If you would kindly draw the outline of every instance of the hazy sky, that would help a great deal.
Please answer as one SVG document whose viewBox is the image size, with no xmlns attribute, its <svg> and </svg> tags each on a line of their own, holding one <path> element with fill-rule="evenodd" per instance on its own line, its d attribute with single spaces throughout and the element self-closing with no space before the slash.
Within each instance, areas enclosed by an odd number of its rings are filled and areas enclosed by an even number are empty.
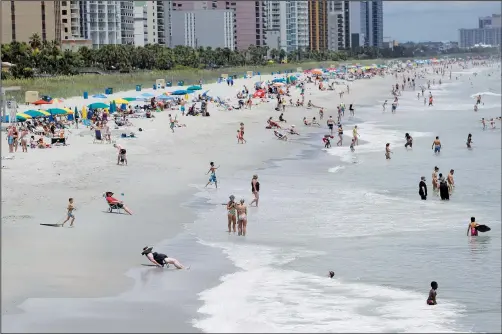
<svg viewBox="0 0 502 334">
<path fill-rule="evenodd" d="M 384 36 L 401 42 L 412 41 L 416 42 L 425 41 L 458 41 L 459 36 L 458 29 L 463 28 L 477 28 L 478 24 L 478 17 L 501 13 L 501 1 L 383 1 L 384 25 Z"/>
</svg>

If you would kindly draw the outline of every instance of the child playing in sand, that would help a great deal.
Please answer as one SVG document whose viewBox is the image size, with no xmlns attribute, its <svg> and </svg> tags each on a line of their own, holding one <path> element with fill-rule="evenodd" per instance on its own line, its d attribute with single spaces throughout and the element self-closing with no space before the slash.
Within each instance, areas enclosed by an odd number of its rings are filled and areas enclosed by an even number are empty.
<svg viewBox="0 0 502 334">
<path fill-rule="evenodd" d="M 61 224 L 62 228 L 66 222 L 71 219 L 70 226 L 71 227 L 73 227 L 73 224 L 75 220 L 75 215 L 74 217 L 73 211 L 76 210 L 73 203 L 73 198 L 69 198 L 69 203 L 67 207 L 67 216 L 66 220 Z"/>
</svg>

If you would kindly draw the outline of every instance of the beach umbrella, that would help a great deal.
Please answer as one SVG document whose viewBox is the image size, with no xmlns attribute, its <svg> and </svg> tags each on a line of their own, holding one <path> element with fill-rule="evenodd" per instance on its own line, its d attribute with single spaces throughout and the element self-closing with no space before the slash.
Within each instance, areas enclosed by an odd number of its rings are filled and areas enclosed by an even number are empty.
<svg viewBox="0 0 502 334">
<path fill-rule="evenodd" d="M 97 103 L 93 103 L 87 106 L 90 108 L 93 109 L 100 109 L 109 108 L 109 105 L 101 102 L 95 102 Z"/>
<path fill-rule="evenodd" d="M 64 102 L 64 99 L 60 98 L 56 98 L 52 100 L 51 101 L 52 104 L 60 103 Z"/>
<path fill-rule="evenodd" d="M 96 98 L 105 99 L 107 98 L 107 96 L 103 94 L 95 94 L 97 95 L 93 95 L 92 98 Z"/>
<path fill-rule="evenodd" d="M 31 104 L 37 105 L 52 104 L 52 101 L 46 101 L 42 99 L 37 101 L 36 101 Z"/>
<path fill-rule="evenodd" d="M 74 114 L 74 111 L 69 108 L 65 108 L 67 107 L 63 108 L 62 109 L 66 111 L 66 114 Z"/>
<path fill-rule="evenodd" d="M 285 85 L 285 84 L 281 82 L 277 82 L 273 84 L 273 86 L 280 87 Z"/>
<path fill-rule="evenodd" d="M 84 106 L 83 105 L 81 112 L 82 119 L 87 119 L 87 108 Z"/>
<path fill-rule="evenodd" d="M 271 81 L 274 83 L 280 82 L 284 82 L 287 81 L 283 78 L 276 78 Z"/>
<path fill-rule="evenodd" d="M 117 104 L 127 104 L 130 102 L 126 100 L 121 98 L 117 98 L 117 99 L 112 100 Z"/>
<path fill-rule="evenodd" d="M 147 93 L 144 93 L 140 96 L 147 97 L 154 97 L 154 94 L 146 92 Z"/>
<path fill-rule="evenodd" d="M 203 89 L 199 86 L 191 86 L 186 89 L 189 91 L 195 91 Z"/>
<path fill-rule="evenodd" d="M 16 115 L 16 119 L 19 121 L 26 121 L 27 119 L 31 119 L 32 117 L 24 113 L 17 113 Z"/>
<path fill-rule="evenodd" d="M 50 113 L 47 112 L 42 110 L 28 110 L 22 113 L 28 115 L 33 118 L 36 117 L 43 117 L 50 116 Z"/>
<path fill-rule="evenodd" d="M 206 90 L 202 95 L 202 96 L 206 96 L 209 91 L 210 90 Z"/>
<path fill-rule="evenodd" d="M 173 95 L 185 95 L 189 93 L 187 90 L 177 90 L 171 93 Z"/>
<path fill-rule="evenodd" d="M 46 111 L 48 112 L 52 115 L 66 115 L 68 113 L 68 109 L 58 108 L 51 108 Z"/>
<path fill-rule="evenodd" d="M 132 102 L 137 100 L 137 98 L 133 97 L 127 97 L 122 99 L 125 100 L 129 102 Z"/>
</svg>

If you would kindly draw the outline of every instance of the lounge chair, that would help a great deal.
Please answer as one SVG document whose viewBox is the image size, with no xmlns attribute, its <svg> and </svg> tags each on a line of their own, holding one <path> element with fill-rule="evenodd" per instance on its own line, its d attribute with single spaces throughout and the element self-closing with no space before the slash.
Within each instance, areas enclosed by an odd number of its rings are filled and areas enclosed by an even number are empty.
<svg viewBox="0 0 502 334">
<path fill-rule="evenodd" d="M 100 143 L 104 143 L 104 139 L 103 141 L 101 130 L 95 130 L 95 135 L 93 143 L 99 142 Z"/>
<path fill-rule="evenodd" d="M 109 203 L 107 202 L 108 207 L 108 211 L 109 213 L 113 213 L 115 209 L 119 215 L 123 209 L 121 208 L 116 204 Z M 106 201 L 106 198 L 105 199 Z"/>
</svg>

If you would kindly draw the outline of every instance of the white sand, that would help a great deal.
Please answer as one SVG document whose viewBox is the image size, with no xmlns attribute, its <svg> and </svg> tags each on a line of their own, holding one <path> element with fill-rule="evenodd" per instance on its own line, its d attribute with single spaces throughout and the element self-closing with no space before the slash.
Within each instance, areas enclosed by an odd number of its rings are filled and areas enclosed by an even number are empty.
<svg viewBox="0 0 502 334">
<path fill-rule="evenodd" d="M 274 111 L 275 101 L 255 106 L 250 110 L 219 111 L 213 103 L 208 106 L 211 117 L 177 117 L 187 128 L 177 128 L 173 135 L 168 128 L 167 112 L 155 113 L 156 119 L 133 119 L 133 129 L 139 137 L 135 139 L 113 138 L 128 150 L 129 167 L 116 166 L 116 150 L 109 144 L 93 144 L 91 130 L 71 130 L 69 146 L 15 153 L 15 159 L 1 162 L 9 168 L 2 170 L 2 224 L 3 255 L 2 260 L 2 309 L 4 315 L 17 312 L 15 307 L 28 298 L 41 297 L 95 297 L 116 294 L 130 287 L 131 281 L 123 275 L 126 270 L 145 261 L 140 254 L 143 247 L 172 237 L 178 233 L 184 223 L 191 223 L 191 214 L 179 205 L 195 190 L 190 185 L 204 186 L 209 178 L 205 175 L 210 160 L 221 166 L 217 174 L 221 184 L 218 190 L 231 195 L 232 191 L 225 183 L 225 175 L 231 175 L 243 167 L 260 166 L 263 161 L 284 156 L 301 145 L 292 141 L 284 142 L 276 139 L 272 131 L 265 129 L 265 121 L 272 115 L 276 120 L 279 113 Z M 301 121 L 304 115 L 308 117 L 318 116 L 317 109 L 287 108 L 285 118 L 302 133 L 312 132 L 326 134 L 325 120 L 330 115 L 336 116 L 336 105 L 341 102 L 337 93 L 330 91 L 321 92 L 313 85 L 307 85 L 306 102 L 310 99 L 317 105 L 327 107 L 322 129 L 304 127 Z M 342 98 L 346 104 L 373 103 L 390 89 L 393 79 L 389 77 L 357 81 L 351 84 L 351 93 Z M 236 104 L 235 92 L 245 84 L 251 92 L 258 77 L 248 79 L 236 79 L 233 89 L 224 84 L 205 85 L 203 91 L 210 89 L 210 96 L 232 97 L 232 104 Z M 101 193 L 111 190 L 135 212 L 133 216 L 106 213 L 107 205 Z M 75 228 L 40 227 L 40 223 L 60 223 L 66 216 L 68 197 L 73 197 L 77 206 Z M 70 108 L 104 100 L 76 98 L 65 100 L 64 104 Z M 236 145 L 236 134 L 240 122 L 245 122 L 247 145 Z M 116 93 L 113 97 L 132 97 L 151 90 Z M 6 140 L 2 140 L 2 150 L 4 157 L 8 151 Z M 291 89 L 294 102 L 299 96 L 299 90 Z M 183 260 L 183 254 L 176 254 L 177 259 Z M 140 133 L 136 129 L 140 127 L 146 130 Z M 262 76 L 263 81 L 271 77 Z"/>
</svg>

